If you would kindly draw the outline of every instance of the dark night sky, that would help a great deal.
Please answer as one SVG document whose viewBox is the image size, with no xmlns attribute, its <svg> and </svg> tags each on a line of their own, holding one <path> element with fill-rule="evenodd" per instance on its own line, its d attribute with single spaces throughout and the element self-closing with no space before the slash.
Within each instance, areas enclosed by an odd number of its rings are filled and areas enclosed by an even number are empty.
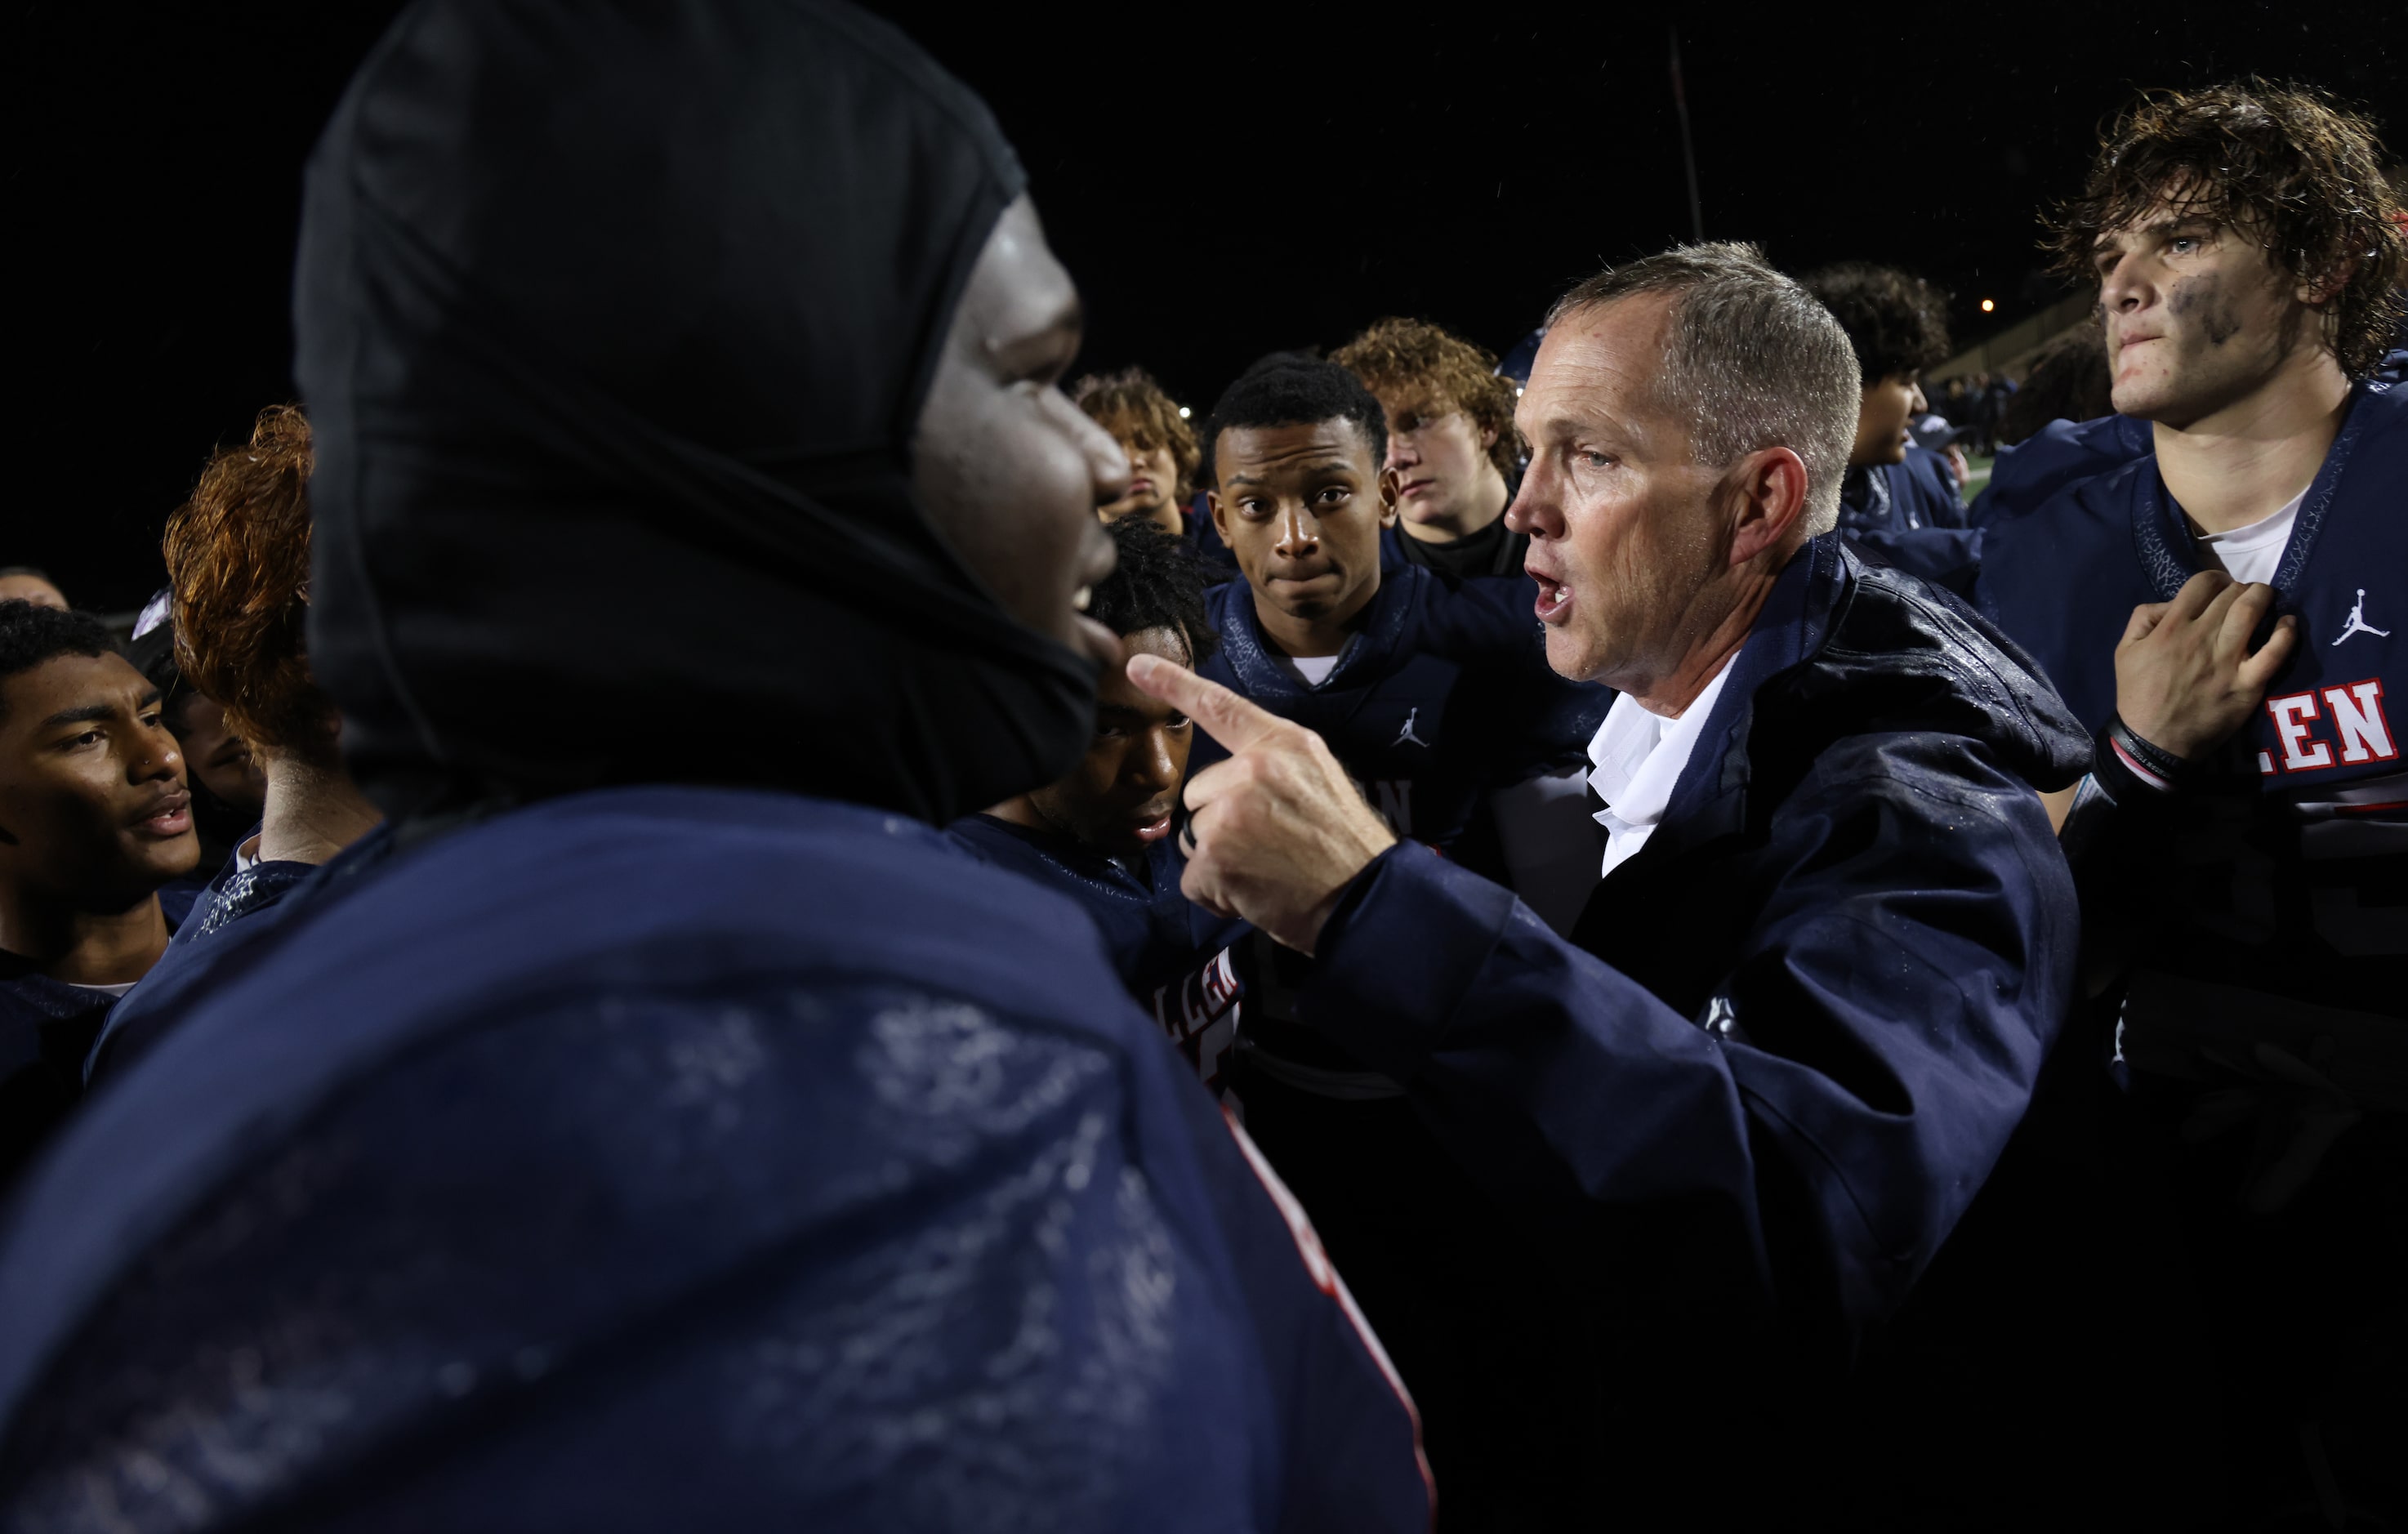
<svg viewBox="0 0 2408 1534">
<path fill-rule="evenodd" d="M 2035 208 L 2077 185 L 2099 122 L 2138 84 L 2191 84 L 2252 71 L 2316 82 L 2369 109 L 2408 151 L 2408 13 L 2396 0 L 2301 4 L 1859 7 L 1818 17 L 1590 3 L 1404 7 L 1330 1 L 1254 7 L 968 6 L 891 0 L 881 8 L 987 96 L 1029 165 L 1039 208 L 1090 305 L 1088 366 L 1146 363 L 1199 410 L 1246 361 L 1276 347 L 1336 344 L 1382 313 L 1421 314 L 1502 351 L 1558 292 L 1598 266 L 1686 237 L 1689 219 L 1666 61 L 1668 15 L 1679 14 L 1708 237 L 1756 239 L 1787 269 L 1863 256 L 1917 268 L 1956 292 L 1960 339 L 1976 339 L 2052 295 L 2033 250 Z M 18 477 L 0 536 L 0 562 L 48 566 L 81 606 L 129 608 L 159 582 L 158 530 L 212 444 L 237 438 L 259 406 L 292 396 L 286 306 L 301 161 L 350 71 L 396 7 L 387 0 L 121 7 L 50 0 L 16 7 L 7 65 L 19 120 L 7 185 L 19 280 L 11 310 Z"/>
</svg>

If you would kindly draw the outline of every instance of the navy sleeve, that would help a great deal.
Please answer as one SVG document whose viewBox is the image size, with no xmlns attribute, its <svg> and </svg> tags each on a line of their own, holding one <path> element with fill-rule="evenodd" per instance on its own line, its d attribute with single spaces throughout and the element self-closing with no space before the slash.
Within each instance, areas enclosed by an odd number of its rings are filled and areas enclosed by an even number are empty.
<svg viewBox="0 0 2408 1534">
<path fill-rule="evenodd" d="M 1525 577 L 1474 578 L 1453 583 L 1429 582 L 1424 617 L 1425 640 L 1431 652 L 1463 665 L 1476 678 L 1459 691 L 1462 728 L 1484 744 L 1477 775 L 1485 789 L 1499 789 L 1585 761 L 1585 750 L 1612 702 L 1612 690 L 1592 683 L 1571 681 L 1555 673 L 1547 661 L 1543 631 L 1530 608 L 1536 587 Z"/>
<path fill-rule="evenodd" d="M 202 1505 L 230 1522 L 273 1511 L 308 1528 L 1019 1527 L 1065 1529 L 1425 1528 L 1428 1504 L 1411 1413 L 1210 1105 L 1165 1050 L 1118 1053 L 1076 1031 L 912 986 L 795 982 L 665 995 L 631 988 L 549 1001 L 505 998 L 362 1083 L 223 1184 L 96 1312 L 93 1342 L 53 1375 L 0 1467 L 19 1519 L 64 1526 L 97 1508 L 143 1526 Z"/>
<path fill-rule="evenodd" d="M 1971 594 L 1981 565 L 1985 534 L 1981 528 L 1923 527 L 1887 527 L 1848 531 L 1846 537 L 1853 545 L 1899 569 L 1919 577 L 1963 597 Z"/>
<path fill-rule="evenodd" d="M 1762 859 L 1778 882 L 1738 940 L 1736 960 L 1698 1018 L 1682 1017 L 1629 978 L 1558 937 L 1503 890 L 1409 845 L 1373 863 L 1325 933 L 1300 1015 L 1364 1060 L 1405 1082 L 1425 1119 L 1468 1167 L 1507 1197 L 1576 1197 L 1619 1208 L 1685 1202 L 1706 1212 L 1689 1227 L 1723 1269 L 1753 1264 L 1745 1283 L 1818 1326 L 1853 1330 L 1893 1307 L 1978 1189 L 2019 1119 L 2071 993 L 2076 936 L 2071 882 L 2037 798 L 1978 747 L 1952 737 L 1858 736 L 1831 748 L 1772 818 Z"/>
</svg>

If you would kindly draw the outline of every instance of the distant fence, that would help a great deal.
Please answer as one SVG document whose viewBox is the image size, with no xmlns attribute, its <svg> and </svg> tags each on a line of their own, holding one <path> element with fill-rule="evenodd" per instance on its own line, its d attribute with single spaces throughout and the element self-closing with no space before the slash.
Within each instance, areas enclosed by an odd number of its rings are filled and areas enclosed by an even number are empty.
<svg viewBox="0 0 2408 1534">
<path fill-rule="evenodd" d="M 2092 294 L 2071 295 L 2008 327 L 1978 346 L 1962 352 L 1925 374 L 1926 384 L 1944 383 L 1948 379 L 1982 372 L 2016 378 L 2017 382 L 2034 356 L 2048 343 L 2092 322 L 2097 300 Z"/>
</svg>

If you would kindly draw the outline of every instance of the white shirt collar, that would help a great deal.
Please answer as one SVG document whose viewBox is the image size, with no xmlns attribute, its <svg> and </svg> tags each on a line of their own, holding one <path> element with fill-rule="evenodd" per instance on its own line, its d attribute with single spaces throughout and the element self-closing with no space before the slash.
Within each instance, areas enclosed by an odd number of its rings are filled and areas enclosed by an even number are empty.
<svg viewBox="0 0 2408 1534">
<path fill-rule="evenodd" d="M 1678 718 L 1667 719 L 1647 710 L 1627 694 L 1617 696 L 1590 745 L 1588 753 L 1594 767 L 1588 780 L 1608 807 L 1594 817 L 1609 833 L 1602 872 L 1608 872 L 1641 848 L 1661 818 L 1732 667 L 1727 661 Z"/>
</svg>

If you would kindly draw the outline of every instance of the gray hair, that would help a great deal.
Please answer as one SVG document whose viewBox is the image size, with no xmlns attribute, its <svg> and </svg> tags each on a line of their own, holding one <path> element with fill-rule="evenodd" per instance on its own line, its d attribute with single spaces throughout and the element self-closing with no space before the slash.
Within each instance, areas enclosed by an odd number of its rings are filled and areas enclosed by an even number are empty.
<svg viewBox="0 0 2408 1534">
<path fill-rule="evenodd" d="M 1724 242 L 1684 246 L 1600 272 L 1563 295 L 1547 317 L 1550 328 L 1570 315 L 1640 294 L 1674 293 L 1670 344 L 1655 382 L 1658 401 L 1685 419 L 1696 462 L 1719 468 L 1767 446 L 1786 446 L 1799 456 L 1807 471 L 1808 497 L 1801 522 L 1809 538 L 1836 526 L 1840 492 L 1854 442 L 1861 399 L 1858 365 L 1847 335 L 1829 312 L 1799 283 L 1772 268 L 1754 244 Z"/>
</svg>

